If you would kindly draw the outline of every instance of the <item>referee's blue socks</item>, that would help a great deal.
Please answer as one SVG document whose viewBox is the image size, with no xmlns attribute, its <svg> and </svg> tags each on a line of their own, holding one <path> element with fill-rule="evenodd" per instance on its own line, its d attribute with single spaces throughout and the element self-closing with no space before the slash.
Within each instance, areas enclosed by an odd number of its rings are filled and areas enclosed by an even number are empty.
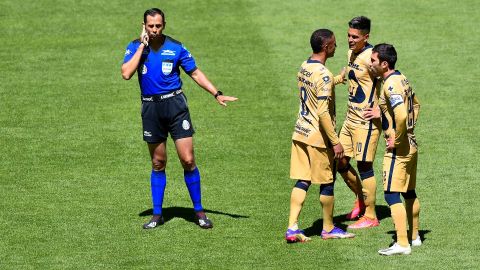
<svg viewBox="0 0 480 270">
<path fill-rule="evenodd" d="M 161 215 L 162 213 L 162 208 L 165 188 L 166 186 L 166 175 L 164 170 L 162 171 L 156 171 L 152 170 L 151 177 L 151 190 L 152 194 L 153 210 L 153 214 L 156 215 Z"/>
<path fill-rule="evenodd" d="M 202 211 L 203 207 L 201 201 L 201 194 L 200 175 L 199 171 L 197 167 L 192 171 L 184 171 L 184 177 L 187 188 L 188 189 L 193 206 L 195 212 Z"/>
</svg>

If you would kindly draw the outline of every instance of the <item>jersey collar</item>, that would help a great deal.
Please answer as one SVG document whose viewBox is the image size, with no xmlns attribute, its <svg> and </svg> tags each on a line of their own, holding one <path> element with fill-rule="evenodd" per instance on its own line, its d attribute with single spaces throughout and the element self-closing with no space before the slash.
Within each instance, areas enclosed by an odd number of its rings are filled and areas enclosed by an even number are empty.
<svg viewBox="0 0 480 270">
<path fill-rule="evenodd" d="M 318 63 L 323 64 L 323 63 L 317 60 L 313 60 L 309 57 L 307 60 L 307 63 L 310 63 L 308 64 L 313 63 Z"/>
<path fill-rule="evenodd" d="M 355 55 L 359 55 L 364 52 L 364 51 L 368 49 L 373 48 L 373 46 L 371 44 L 367 43 L 366 44 L 362 50 L 357 53 L 352 52 L 354 51 L 351 52 Z"/>
<path fill-rule="evenodd" d="M 387 76 L 384 80 L 385 81 L 393 75 L 401 75 L 401 74 L 399 70 L 395 70 L 395 71 Z"/>
</svg>

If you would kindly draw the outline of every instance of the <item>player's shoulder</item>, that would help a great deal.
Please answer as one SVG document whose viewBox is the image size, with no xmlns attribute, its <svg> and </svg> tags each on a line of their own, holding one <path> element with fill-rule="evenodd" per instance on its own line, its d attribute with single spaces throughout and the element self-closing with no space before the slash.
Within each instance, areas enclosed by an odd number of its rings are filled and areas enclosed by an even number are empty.
<svg viewBox="0 0 480 270">
<path fill-rule="evenodd" d="M 167 43 L 171 43 L 171 45 L 180 46 L 184 45 L 179 41 L 171 37 L 172 36 L 165 35 L 165 42 Z"/>
<path fill-rule="evenodd" d="M 365 62 L 370 63 L 371 59 L 371 57 L 373 50 L 373 46 L 371 44 L 367 44 L 362 50 L 359 54 L 358 56 L 361 60 Z"/>
<path fill-rule="evenodd" d="M 384 80 L 383 88 L 387 94 L 390 93 L 403 92 L 403 87 L 405 83 L 406 79 L 406 78 L 400 71 L 396 70 L 395 71 L 387 76 Z"/>
<path fill-rule="evenodd" d="M 165 42 L 163 46 L 163 48 L 167 50 L 167 51 L 184 52 L 190 54 L 189 50 L 186 48 L 185 44 L 169 36 L 165 36 Z"/>
<path fill-rule="evenodd" d="M 319 64 L 316 68 L 317 74 L 322 77 L 323 81 L 326 83 L 327 83 L 333 79 L 333 75 L 331 71 L 324 65 L 323 64 Z M 328 76 L 329 80 L 326 79 Z"/>
<path fill-rule="evenodd" d="M 308 71 L 322 74 L 330 71 L 328 69 L 323 63 L 319 62 L 321 61 L 311 59 L 309 58 L 302 63 L 301 69 L 310 70 Z"/>
<path fill-rule="evenodd" d="M 169 36 L 165 36 L 165 42 L 164 47 L 167 47 L 176 50 L 180 50 L 185 49 L 186 51 L 185 45 L 181 42 Z"/>
<path fill-rule="evenodd" d="M 373 45 L 372 45 L 368 43 L 367 43 L 364 48 L 363 48 L 359 54 L 366 55 L 371 55 L 373 50 Z"/>
<path fill-rule="evenodd" d="M 139 46 L 141 42 L 140 39 L 136 38 L 138 39 L 135 39 L 129 42 L 129 46 Z"/>
</svg>

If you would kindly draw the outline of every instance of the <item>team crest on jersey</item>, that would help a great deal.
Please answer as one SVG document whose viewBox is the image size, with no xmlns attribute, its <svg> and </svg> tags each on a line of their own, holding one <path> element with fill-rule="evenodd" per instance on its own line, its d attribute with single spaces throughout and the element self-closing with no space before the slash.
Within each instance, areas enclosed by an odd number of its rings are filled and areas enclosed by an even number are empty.
<svg viewBox="0 0 480 270">
<path fill-rule="evenodd" d="M 148 70 L 147 69 L 146 65 L 143 65 L 142 72 L 142 74 L 146 74 Z"/>
<path fill-rule="evenodd" d="M 168 75 L 172 72 L 173 66 L 173 62 L 169 61 L 165 61 L 163 62 L 162 63 L 162 72 L 164 75 Z"/>
<path fill-rule="evenodd" d="M 185 130 L 188 130 L 190 128 L 190 124 L 187 120 L 183 120 L 182 124 L 182 128 Z"/>
</svg>

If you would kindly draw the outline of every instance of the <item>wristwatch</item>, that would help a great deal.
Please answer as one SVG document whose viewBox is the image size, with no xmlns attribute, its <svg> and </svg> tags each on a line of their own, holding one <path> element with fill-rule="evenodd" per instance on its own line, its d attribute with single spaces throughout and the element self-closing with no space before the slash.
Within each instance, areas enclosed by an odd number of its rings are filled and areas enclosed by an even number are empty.
<svg viewBox="0 0 480 270">
<path fill-rule="evenodd" d="M 223 95 L 223 92 L 221 91 L 217 91 L 217 92 L 214 96 L 215 100 L 218 96 Z"/>
</svg>

